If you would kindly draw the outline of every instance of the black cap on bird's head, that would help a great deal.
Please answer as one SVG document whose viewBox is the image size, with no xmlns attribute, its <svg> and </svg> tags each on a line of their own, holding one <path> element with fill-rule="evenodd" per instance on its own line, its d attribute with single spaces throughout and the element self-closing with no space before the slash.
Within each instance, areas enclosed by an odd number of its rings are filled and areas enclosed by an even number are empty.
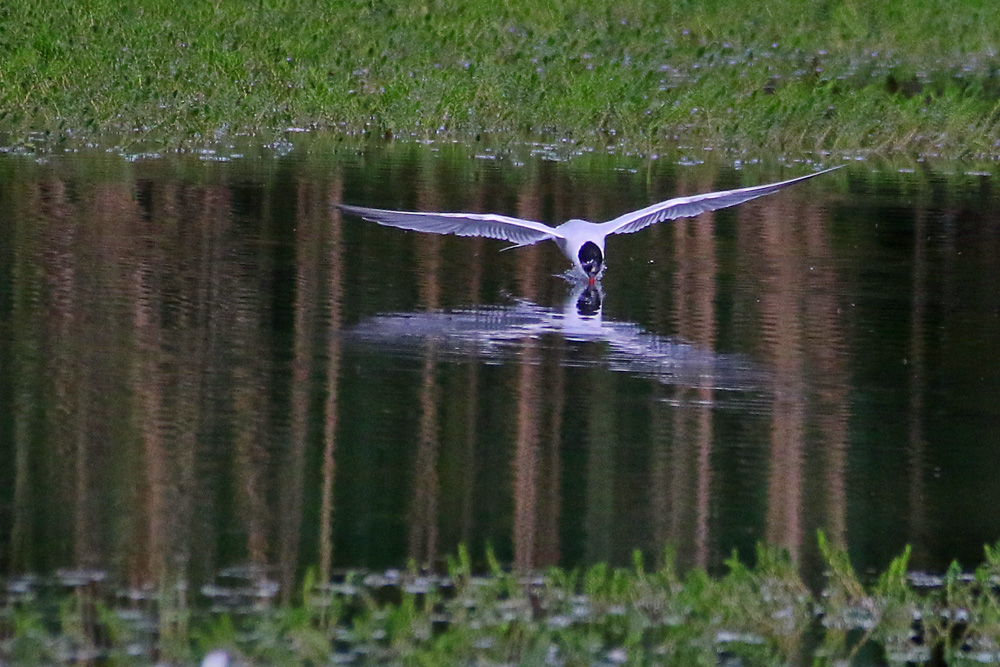
<svg viewBox="0 0 1000 667">
<path fill-rule="evenodd" d="M 603 254 L 600 248 L 592 241 L 587 241 L 581 247 L 578 254 L 581 266 L 588 277 L 592 286 L 603 268 Z"/>
</svg>

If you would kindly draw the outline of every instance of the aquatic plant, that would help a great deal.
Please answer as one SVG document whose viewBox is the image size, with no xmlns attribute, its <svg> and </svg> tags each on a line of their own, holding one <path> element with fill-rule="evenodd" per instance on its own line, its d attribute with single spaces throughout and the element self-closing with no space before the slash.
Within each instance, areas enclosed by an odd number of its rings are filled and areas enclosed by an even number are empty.
<svg viewBox="0 0 1000 667">
<path fill-rule="evenodd" d="M 786 551 L 759 545 L 752 567 L 733 557 L 726 561 L 727 573 L 713 577 L 698 568 L 680 576 L 671 549 L 665 550 L 657 567 L 650 569 L 637 551 L 631 568 L 612 568 L 602 563 L 583 569 L 551 569 L 544 573 L 520 573 L 504 568 L 488 549 L 486 573 L 476 574 L 466 547 L 449 559 L 446 574 L 429 573 L 416 567 L 379 573 L 349 571 L 330 582 L 317 582 L 313 571 L 306 575 L 297 602 L 279 605 L 268 587 L 229 589 L 229 600 L 209 584 L 204 590 L 213 604 L 188 599 L 185 585 L 164 585 L 155 590 L 119 591 L 102 581 L 21 579 L 9 585 L 0 612 L 0 660 L 20 664 L 157 661 L 191 663 L 212 652 L 236 663 L 325 662 L 435 664 L 470 662 L 481 664 L 552 662 L 562 664 L 664 663 L 682 665 L 713 665 L 725 657 L 746 664 L 786 664 L 808 654 L 819 663 L 847 660 L 867 646 L 878 646 L 891 662 L 927 662 L 936 649 L 946 662 L 1000 660 L 1000 599 L 997 588 L 1000 545 L 986 547 L 986 562 L 973 573 L 964 573 L 956 563 L 941 577 L 907 571 L 909 548 L 875 581 L 865 586 L 854 573 L 844 550 L 832 545 L 821 532 L 819 542 L 827 567 L 827 583 L 817 596 L 806 587 Z"/>
</svg>

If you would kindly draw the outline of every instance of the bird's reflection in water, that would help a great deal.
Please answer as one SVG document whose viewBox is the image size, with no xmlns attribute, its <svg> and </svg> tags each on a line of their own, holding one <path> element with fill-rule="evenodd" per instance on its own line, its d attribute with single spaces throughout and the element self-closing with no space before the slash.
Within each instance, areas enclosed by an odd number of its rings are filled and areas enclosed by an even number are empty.
<svg viewBox="0 0 1000 667">
<path fill-rule="evenodd" d="M 579 315 L 584 316 L 594 316 L 600 314 L 603 300 L 603 295 L 599 285 L 585 285 L 581 291 L 576 301 L 577 310 Z"/>
<path fill-rule="evenodd" d="M 386 313 L 367 318 L 345 333 L 348 341 L 376 347 L 384 354 L 424 355 L 426 342 L 436 342 L 437 359 L 476 360 L 491 363 L 516 360 L 526 346 L 545 347 L 593 343 L 606 345 L 604 355 L 563 355 L 561 363 L 570 366 L 603 366 L 615 371 L 646 377 L 671 385 L 709 387 L 719 390 L 756 391 L 767 386 L 767 373 L 741 355 L 720 354 L 699 348 L 674 337 L 654 334 L 631 322 L 604 320 L 602 310 L 604 295 L 600 286 L 575 283 L 568 293 L 561 310 L 543 307 L 528 301 L 518 301 L 508 306 L 491 306 L 435 312 Z"/>
</svg>

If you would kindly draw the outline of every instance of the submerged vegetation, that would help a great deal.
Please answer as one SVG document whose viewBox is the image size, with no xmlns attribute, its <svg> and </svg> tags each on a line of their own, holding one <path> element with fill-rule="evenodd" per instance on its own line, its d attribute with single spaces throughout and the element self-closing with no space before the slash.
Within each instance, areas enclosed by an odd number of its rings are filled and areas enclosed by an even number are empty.
<svg viewBox="0 0 1000 667">
<path fill-rule="evenodd" d="M 1000 545 L 985 548 L 986 562 L 970 575 L 954 564 L 943 577 L 907 574 L 908 548 L 872 585 L 865 586 L 855 574 L 844 551 L 834 547 L 820 534 L 820 546 L 827 563 L 827 581 L 819 597 L 810 592 L 785 552 L 759 546 L 753 568 L 731 557 L 726 574 L 713 578 L 701 569 L 679 575 L 669 549 L 656 570 L 648 570 L 638 552 L 629 570 L 597 565 L 585 571 L 556 569 L 537 575 L 511 574 L 487 551 L 488 573 L 475 576 L 466 549 L 449 561 L 446 575 L 392 571 L 380 574 L 349 572 L 321 585 L 307 575 L 299 601 L 290 605 L 273 602 L 277 591 L 262 572 L 245 571 L 243 584 L 208 584 L 200 591 L 211 607 L 196 603 L 184 586 L 164 586 L 155 591 L 114 591 L 94 572 L 63 573 L 58 586 L 31 579 L 10 582 L 0 612 L 0 661 L 21 664 L 128 662 L 191 663 L 213 651 L 234 663 L 549 664 L 569 665 L 662 664 L 690 665 L 741 664 L 838 664 L 861 657 L 856 663 L 1000 662 Z"/>
<path fill-rule="evenodd" d="M 289 129 L 329 130 L 341 137 L 481 138 L 497 141 L 543 135 L 596 147 L 619 144 L 640 152 L 666 152 L 685 145 L 737 150 L 881 152 L 987 158 L 1000 155 L 1000 5 L 975 1 L 907 0 L 893 4 L 851 0 L 770 0 L 760 3 L 638 0 L 626 3 L 598 0 L 540 3 L 518 0 L 503 3 L 412 0 L 394 3 L 308 0 L 218 1 L 42 3 L 9 0 L 0 9 L 0 145 L 25 148 L 73 145 L 114 135 L 134 143 L 219 143 L 242 133 L 272 138 Z"/>
</svg>

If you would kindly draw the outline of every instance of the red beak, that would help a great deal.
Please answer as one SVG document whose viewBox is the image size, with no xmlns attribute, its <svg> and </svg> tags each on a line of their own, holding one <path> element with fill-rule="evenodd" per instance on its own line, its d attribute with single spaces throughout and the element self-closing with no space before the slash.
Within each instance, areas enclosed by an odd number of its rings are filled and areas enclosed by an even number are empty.
<svg viewBox="0 0 1000 667">
<path fill-rule="evenodd" d="M 589 278 L 589 286 L 593 287 L 595 285 L 596 281 L 594 277 L 592 276 L 590 277 Z"/>
</svg>

